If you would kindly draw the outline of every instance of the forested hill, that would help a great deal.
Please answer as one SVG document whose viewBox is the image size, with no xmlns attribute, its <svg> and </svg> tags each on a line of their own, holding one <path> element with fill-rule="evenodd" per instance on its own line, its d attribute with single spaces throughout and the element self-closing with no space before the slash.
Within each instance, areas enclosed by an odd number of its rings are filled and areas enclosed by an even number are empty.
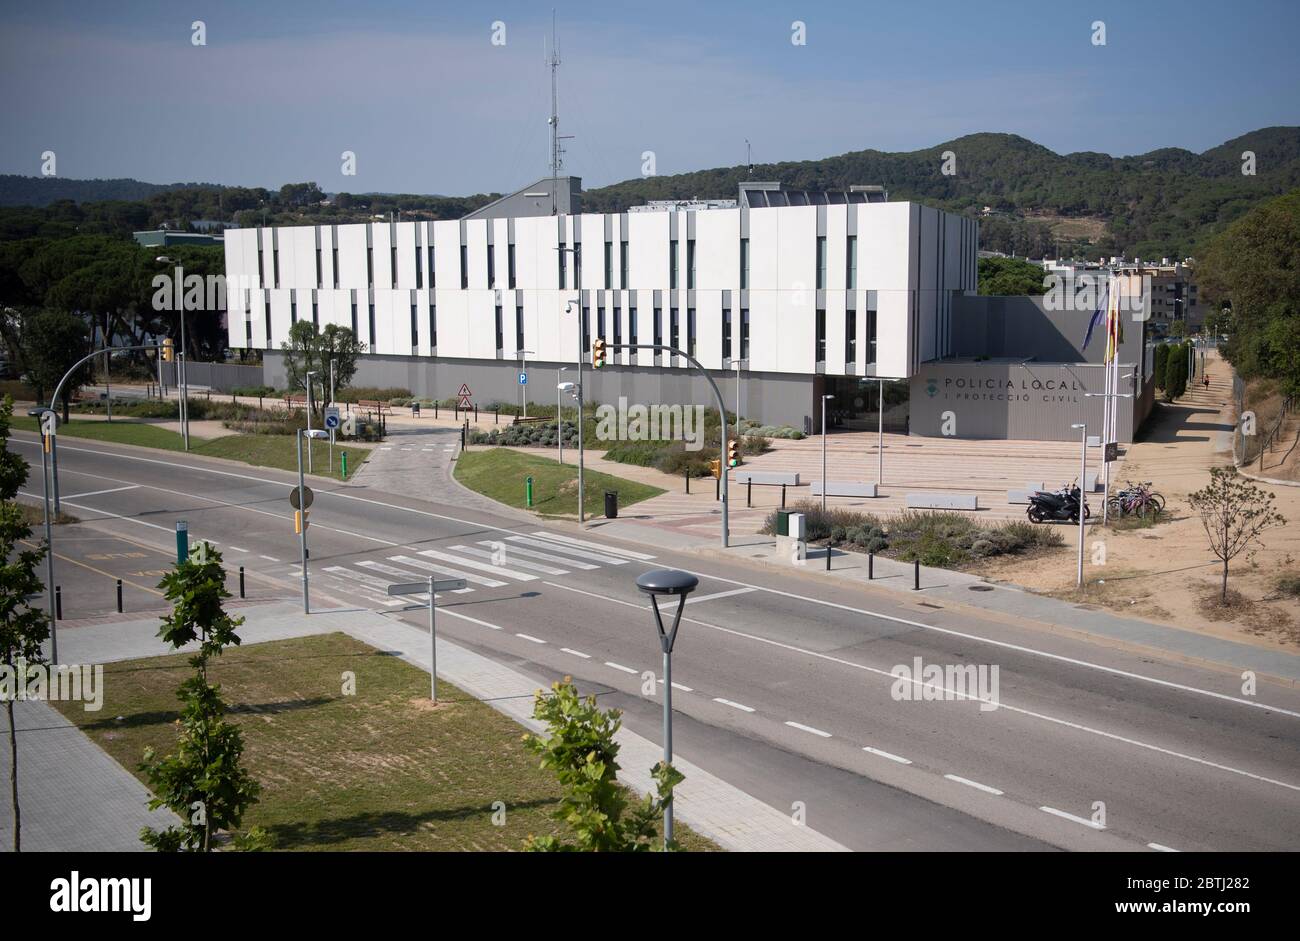
<svg viewBox="0 0 1300 941">
<path fill-rule="evenodd" d="M 111 201 L 142 201 L 167 190 L 213 188 L 213 184 L 184 183 L 166 184 L 154 184 L 127 178 L 82 180 L 57 177 L 7 175 L 0 175 L 0 206 L 21 206 L 44 207 L 61 200 L 70 200 L 77 203 Z"/>
<path fill-rule="evenodd" d="M 754 165 L 752 180 L 774 180 L 809 189 L 845 188 L 853 184 L 884 184 L 893 200 L 911 199 L 974 215 L 987 206 L 995 212 L 982 220 L 983 248 L 1039 256 L 1076 248 L 1090 255 L 1123 253 L 1145 257 L 1190 255 L 1211 235 L 1261 201 L 1300 187 L 1300 127 L 1273 127 L 1254 131 L 1200 154 L 1172 147 L 1126 158 L 1091 152 L 1061 155 L 1016 135 L 985 133 L 969 135 L 919 151 L 896 153 L 868 150 L 812 161 Z M 747 167 L 741 166 L 630 180 L 586 192 L 584 205 L 592 211 L 618 210 L 651 199 L 735 197 L 738 184 L 751 176 Z M 1254 151 L 1256 175 L 1242 174 L 1242 152 Z M 945 151 L 955 156 L 955 176 L 942 173 Z"/>
</svg>

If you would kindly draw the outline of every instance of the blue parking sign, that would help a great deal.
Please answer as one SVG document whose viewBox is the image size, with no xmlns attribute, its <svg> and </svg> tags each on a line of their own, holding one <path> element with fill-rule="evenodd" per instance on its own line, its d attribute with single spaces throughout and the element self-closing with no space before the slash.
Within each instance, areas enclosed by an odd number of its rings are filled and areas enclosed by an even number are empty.
<svg viewBox="0 0 1300 941">
<path fill-rule="evenodd" d="M 527 385 L 527 372 L 520 372 L 518 375 L 518 381 L 520 385 Z"/>
</svg>

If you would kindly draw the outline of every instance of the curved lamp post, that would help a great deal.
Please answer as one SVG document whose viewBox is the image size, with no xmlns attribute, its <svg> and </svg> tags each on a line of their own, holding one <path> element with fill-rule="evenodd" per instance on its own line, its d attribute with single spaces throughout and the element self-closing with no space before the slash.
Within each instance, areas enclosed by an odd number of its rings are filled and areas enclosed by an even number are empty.
<svg viewBox="0 0 1300 941">
<path fill-rule="evenodd" d="M 698 577 L 679 570 L 660 569 L 644 573 L 636 579 L 637 588 L 650 596 L 664 661 L 664 710 L 663 717 L 664 739 L 664 764 L 671 764 L 673 755 L 672 744 L 672 700 L 671 655 L 687 596 L 698 586 Z M 666 632 L 659 607 L 660 597 L 667 598 L 676 597 L 678 601 L 671 628 Z M 671 798 L 664 807 L 664 844 L 666 849 L 673 837 L 673 811 Z"/>
</svg>

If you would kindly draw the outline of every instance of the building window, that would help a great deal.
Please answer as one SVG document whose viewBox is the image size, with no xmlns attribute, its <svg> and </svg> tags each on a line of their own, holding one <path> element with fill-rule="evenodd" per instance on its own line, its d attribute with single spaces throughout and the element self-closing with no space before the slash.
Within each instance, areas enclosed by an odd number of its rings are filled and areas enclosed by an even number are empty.
<svg viewBox="0 0 1300 941">
<path fill-rule="evenodd" d="M 367 282 L 369 287 L 373 288 L 374 280 L 373 248 L 369 246 L 367 248 Z"/>
<path fill-rule="evenodd" d="M 749 331 L 750 323 L 749 310 L 746 308 L 742 308 L 741 314 L 740 355 L 741 360 L 747 360 L 749 357 Z"/>
<path fill-rule="evenodd" d="M 581 242 L 575 242 L 574 247 L 574 255 L 575 259 L 574 272 L 574 288 L 580 291 L 582 286 L 581 281 L 581 251 L 582 249 Z"/>
<path fill-rule="evenodd" d="M 516 306 L 516 336 L 517 350 L 523 350 L 525 346 L 524 327 L 523 306 Z"/>
<path fill-rule="evenodd" d="M 868 357 L 867 363 L 876 363 L 877 333 L 877 311 L 873 310 L 868 310 L 866 315 L 867 317 L 867 346 L 866 353 Z"/>
<path fill-rule="evenodd" d="M 816 244 L 816 289 L 824 289 L 826 286 L 826 237 L 817 237 Z"/>
<path fill-rule="evenodd" d="M 675 350 L 679 349 L 679 314 L 677 306 L 670 309 L 670 346 Z"/>
<path fill-rule="evenodd" d="M 620 244 L 621 257 L 620 258 L 620 287 L 626 290 L 629 286 L 629 279 L 628 275 L 629 269 L 629 261 L 628 242 L 624 239 Z"/>
<path fill-rule="evenodd" d="M 670 241 L 670 289 L 677 289 L 678 285 L 678 241 Z"/>
<path fill-rule="evenodd" d="M 503 327 L 503 315 L 501 305 L 495 306 L 495 348 L 500 355 L 504 348 Z"/>
<path fill-rule="evenodd" d="M 696 355 L 696 312 L 694 308 L 688 308 L 687 323 L 687 353 L 693 357 Z"/>
<path fill-rule="evenodd" d="M 469 285 L 468 274 L 468 250 L 466 245 L 460 245 L 460 277 L 462 289 L 467 289 Z"/>
<path fill-rule="evenodd" d="M 597 311 L 597 337 L 603 341 L 606 337 L 605 308 L 603 304 L 599 304 Z"/>
<path fill-rule="evenodd" d="M 851 364 L 855 364 L 857 359 L 856 352 L 856 322 L 857 324 L 856 312 L 853 308 L 846 311 L 845 330 L 846 363 Z"/>
<path fill-rule="evenodd" d="M 319 330 L 319 323 L 318 304 L 317 300 L 313 297 L 312 306 L 312 321 L 314 326 Z"/>
<path fill-rule="evenodd" d="M 315 252 L 316 276 L 316 284 L 318 288 L 323 287 L 322 256 L 322 250 L 318 247 Z"/>
<path fill-rule="evenodd" d="M 413 352 L 417 351 L 419 343 L 418 320 L 418 313 L 417 304 L 410 304 L 410 341 Z"/>
<path fill-rule="evenodd" d="M 612 310 L 613 341 L 615 345 L 621 345 L 622 341 L 621 319 L 619 315 L 619 309 L 616 303 Z"/>
<path fill-rule="evenodd" d="M 687 265 L 688 289 L 694 289 L 696 286 L 696 264 L 695 239 L 688 239 L 687 244 Z"/>
<path fill-rule="evenodd" d="M 273 248 L 272 252 L 273 262 L 273 284 L 275 288 L 279 288 L 280 284 L 278 258 L 278 248 Z"/>
<path fill-rule="evenodd" d="M 581 326 L 583 355 L 586 356 L 591 346 L 590 323 L 590 311 L 588 306 L 582 306 L 582 321 Z"/>
<path fill-rule="evenodd" d="M 337 247 L 333 247 L 332 252 L 333 285 L 336 290 L 340 287 L 340 277 L 338 251 Z"/>
<path fill-rule="evenodd" d="M 637 311 L 636 307 L 629 307 L 629 336 L 630 344 L 634 346 L 638 343 Z"/>
<path fill-rule="evenodd" d="M 436 305 L 431 302 L 430 307 L 430 318 L 431 328 L 430 333 L 431 345 L 431 349 L 436 349 L 438 343 L 437 326 L 437 314 Z"/>
<path fill-rule="evenodd" d="M 351 329 L 354 337 L 358 334 L 358 318 L 357 303 L 354 297 L 351 303 Z"/>
<path fill-rule="evenodd" d="M 605 240 L 604 247 L 604 254 L 605 288 L 613 288 L 613 257 L 612 242 Z"/>
<path fill-rule="evenodd" d="M 508 243 L 508 289 L 514 289 L 516 285 L 516 264 L 515 247 L 514 243 Z"/>
<path fill-rule="evenodd" d="M 417 244 L 415 252 L 415 262 L 416 288 L 420 290 L 423 286 L 422 254 Z"/>
<path fill-rule="evenodd" d="M 750 269 L 749 256 L 749 238 L 742 238 L 740 241 L 740 288 L 743 290 L 749 288 L 749 273 Z"/>
<path fill-rule="evenodd" d="M 857 236 L 847 236 L 846 259 L 846 289 L 854 291 L 857 287 Z"/>
<path fill-rule="evenodd" d="M 824 309 L 818 309 L 816 312 L 816 362 L 824 364 L 826 357 L 826 313 Z"/>
<path fill-rule="evenodd" d="M 368 322 L 370 351 L 372 352 L 376 351 L 377 344 L 376 339 L 376 319 L 375 306 L 372 301 L 369 305 L 368 315 L 369 323 Z"/>
<path fill-rule="evenodd" d="M 392 289 L 396 289 L 398 285 L 398 272 L 397 249 L 395 245 L 390 248 L 391 284 Z"/>
<path fill-rule="evenodd" d="M 297 305 L 296 300 L 291 296 L 291 324 L 297 324 Z"/>
<path fill-rule="evenodd" d="M 434 248 L 431 244 L 428 248 L 428 261 L 429 283 L 430 288 L 436 287 L 435 268 L 435 257 Z"/>
<path fill-rule="evenodd" d="M 245 348 L 252 348 L 252 322 L 251 311 L 246 315 L 245 324 Z"/>
<path fill-rule="evenodd" d="M 658 346 L 662 345 L 662 309 L 655 306 L 653 316 L 653 341 L 654 345 Z M 658 356 L 660 351 L 656 350 L 654 355 Z"/>
<path fill-rule="evenodd" d="M 495 267 L 495 253 L 493 244 L 488 244 L 487 249 L 488 285 L 491 289 L 496 287 Z"/>
<path fill-rule="evenodd" d="M 264 251 L 260 246 L 258 249 L 258 270 L 259 276 L 263 285 L 267 282 L 264 261 Z"/>
<path fill-rule="evenodd" d="M 722 356 L 724 360 L 732 358 L 731 346 L 732 336 L 732 313 L 730 307 L 725 307 L 722 313 Z"/>
<path fill-rule="evenodd" d="M 567 263 L 567 250 L 562 244 L 558 251 L 558 268 L 559 286 L 561 290 L 567 288 L 567 275 L 566 271 Z"/>
</svg>

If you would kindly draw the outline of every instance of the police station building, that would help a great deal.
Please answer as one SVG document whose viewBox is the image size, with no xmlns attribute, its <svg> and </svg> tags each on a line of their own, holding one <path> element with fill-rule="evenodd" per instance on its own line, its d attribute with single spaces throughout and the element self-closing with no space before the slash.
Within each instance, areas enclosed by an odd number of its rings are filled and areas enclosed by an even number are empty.
<svg viewBox="0 0 1300 941">
<path fill-rule="evenodd" d="M 408 388 L 419 397 L 448 399 L 468 384 L 478 404 L 518 401 L 520 371 L 528 373 L 529 398 L 553 401 L 559 368 L 590 360 L 591 342 L 665 344 L 691 353 L 717 381 L 729 409 L 738 407 L 744 417 L 819 433 L 821 396 L 828 393 L 831 428 L 876 427 L 877 377 L 892 379 L 885 396 L 887 425 L 894 430 L 937 436 L 944 406 L 960 405 L 956 436 L 1064 439 L 1098 400 L 1082 398 L 1082 390 L 1101 390 L 1100 341 L 1080 350 L 1090 312 L 1050 312 L 1040 300 L 976 297 L 978 223 L 913 202 L 892 202 L 878 185 L 825 192 L 790 190 L 776 183 L 745 183 L 734 201 L 655 203 L 623 213 L 583 213 L 578 177 L 545 178 L 458 220 L 231 229 L 225 233 L 229 346 L 264 350 L 264 382 L 285 386 L 281 347 L 296 320 L 350 327 L 367 347 L 353 384 Z M 713 405 L 709 386 L 681 356 L 611 351 L 608 368 L 585 373 L 587 401 Z M 1141 360 L 1141 322 L 1125 336 L 1124 362 Z"/>
</svg>

